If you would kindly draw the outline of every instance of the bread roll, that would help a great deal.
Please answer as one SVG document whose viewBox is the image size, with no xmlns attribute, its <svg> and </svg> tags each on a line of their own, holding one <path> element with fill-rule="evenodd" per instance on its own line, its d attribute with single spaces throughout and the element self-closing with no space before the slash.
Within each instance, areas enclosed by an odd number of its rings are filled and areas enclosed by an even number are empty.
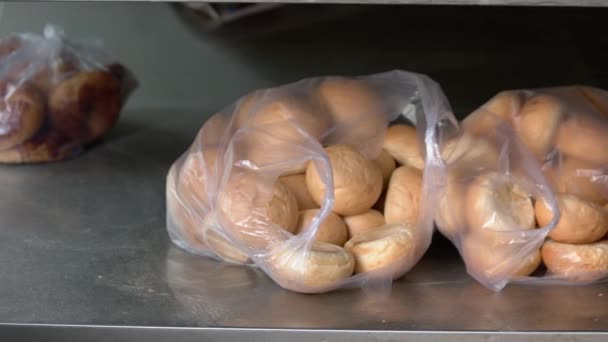
<svg viewBox="0 0 608 342">
<path fill-rule="evenodd" d="M 51 162 L 64 160 L 76 154 L 81 151 L 81 146 L 77 142 L 71 141 L 61 134 L 55 131 L 49 131 L 42 133 L 38 133 L 33 137 L 21 144 L 13 147 L 9 149 L 0 151 L 0 163 L 32 163 Z"/>
<path fill-rule="evenodd" d="M 439 231 L 446 237 L 452 240 L 456 238 L 461 234 L 465 233 L 467 224 L 464 213 L 464 201 L 467 187 L 463 180 L 457 177 L 448 174 L 448 175 L 444 191 L 438 197 L 439 201 L 435 217 L 435 222 Z"/>
<path fill-rule="evenodd" d="M 374 90 L 361 81 L 346 78 L 332 77 L 324 80 L 318 87 L 318 94 L 331 116 L 333 123 L 332 133 L 323 141 L 323 145 L 345 144 L 353 146 L 368 159 L 375 157 L 380 152 L 379 148 L 382 142 L 381 137 L 383 137 L 386 130 L 388 120 L 385 106 Z"/>
<path fill-rule="evenodd" d="M 549 237 L 554 240 L 559 242 L 577 244 L 591 243 L 599 240 L 608 233 L 608 211 L 604 208 L 594 203 L 582 200 L 574 195 L 564 194 L 557 194 L 560 214 L 560 218 L 557 224 L 553 230 L 549 232 Z M 544 226 L 548 225 L 554 214 L 547 205 L 544 200 L 536 201 L 535 208 L 536 217 L 539 225 Z"/>
<path fill-rule="evenodd" d="M 566 154 L 593 163 L 603 164 L 604 165 L 608 163 L 608 150 L 604 147 L 608 145 L 608 123 L 590 115 L 582 115 L 578 113 L 574 113 L 560 124 L 556 138 L 556 148 Z"/>
<path fill-rule="evenodd" d="M 544 173 L 552 184 L 556 192 L 572 194 L 584 200 L 591 201 L 600 204 L 604 204 L 608 202 L 608 184 L 600 180 L 594 181 L 594 174 L 603 175 L 602 165 L 588 162 L 569 156 L 563 156 L 560 163 L 548 164 L 544 167 Z"/>
<path fill-rule="evenodd" d="M 583 86 L 579 86 L 578 89 L 583 95 L 594 107 L 598 112 L 608 118 L 608 93 L 604 90 L 599 89 L 591 87 Z"/>
<path fill-rule="evenodd" d="M 96 70 L 94 71 L 82 71 L 62 81 L 55 87 L 50 95 L 49 103 L 52 125 L 70 138 L 83 142 L 90 142 L 98 139 L 106 133 L 114 124 L 117 120 L 119 115 L 122 101 L 121 96 L 121 83 L 111 72 Z"/>
<path fill-rule="evenodd" d="M 448 171 L 454 175 L 469 175 L 476 172 L 495 170 L 498 166 L 498 159 L 499 155 L 498 150 L 490 141 L 484 138 L 476 137 L 469 133 L 463 132 L 462 134 L 449 140 L 442 146 L 441 153 L 443 159 L 449 168 Z"/>
<path fill-rule="evenodd" d="M 343 220 L 337 215 L 330 212 L 320 224 L 315 235 L 315 241 L 328 243 L 340 246 L 344 245 L 348 238 L 347 228 Z M 310 209 L 301 211 L 300 210 L 298 222 L 295 234 L 300 234 L 310 228 L 313 220 L 319 213 L 321 209 Z"/>
<path fill-rule="evenodd" d="M 204 208 L 209 209 L 213 194 L 214 188 L 219 182 L 220 173 L 216 166 L 218 154 L 217 148 L 213 147 L 208 147 L 201 150 L 191 148 L 183 160 L 183 163 L 179 164 L 178 173 L 177 188 L 178 194 L 194 206 L 198 208 Z"/>
<path fill-rule="evenodd" d="M 343 218 L 348 230 L 348 234 L 350 238 L 368 231 L 371 231 L 386 224 L 385 219 L 381 212 L 371 209 L 363 213 L 357 215 L 347 216 Z"/>
<path fill-rule="evenodd" d="M 519 91 L 508 90 L 510 91 L 503 91 L 499 93 L 490 100 L 483 105 L 482 108 L 491 113 L 502 118 L 507 121 L 508 121 L 516 115 L 517 115 L 521 108 L 523 103 L 523 94 Z"/>
<path fill-rule="evenodd" d="M 372 231 L 357 235 L 350 239 L 345 245 L 345 249 L 353 254 L 355 259 L 355 273 L 363 273 L 389 266 L 395 270 L 394 274 L 394 278 L 400 277 L 406 270 L 405 268 L 411 264 L 415 249 L 414 242 L 414 229 L 412 226 L 399 224 L 389 224 Z"/>
<path fill-rule="evenodd" d="M 509 176 L 493 172 L 487 172 L 478 176 L 470 185 L 467 192 L 465 202 L 465 213 L 470 229 L 476 233 L 487 232 L 492 234 L 496 232 L 505 231 L 527 230 L 535 228 L 535 216 L 533 204 L 527 192 L 516 183 Z"/>
<path fill-rule="evenodd" d="M 418 139 L 416 128 L 411 126 L 400 124 L 389 126 L 385 136 L 383 148 L 397 161 L 402 165 L 407 165 L 419 169 L 423 169 L 425 165 L 423 154 Z"/>
<path fill-rule="evenodd" d="M 415 225 L 418 219 L 418 215 L 420 208 L 420 200 L 422 189 L 422 174 L 419 170 L 412 167 L 402 166 L 395 170 L 390 180 L 387 192 L 384 213 L 387 224 L 391 224 L 396 223 L 408 225 Z"/>
<path fill-rule="evenodd" d="M 471 234 L 467 234 L 462 241 L 461 252 L 467 266 L 467 270 L 471 273 L 476 275 L 480 275 L 486 278 L 508 278 L 531 275 L 539 266 L 541 262 L 541 255 L 540 250 L 535 250 L 522 258 L 517 258 L 514 256 L 515 248 L 510 245 L 507 236 L 503 239 L 493 239 L 487 235 Z"/>
<path fill-rule="evenodd" d="M 518 91 L 504 91 L 499 93 L 475 111 L 465 118 L 462 123 L 462 128 L 466 131 L 475 136 L 483 137 L 487 137 L 495 133 L 497 127 L 502 124 L 507 123 L 511 123 L 511 121 L 519 112 L 523 103 L 523 95 Z"/>
<path fill-rule="evenodd" d="M 354 215 L 362 213 L 370 209 L 379 197 L 382 190 L 382 174 L 375 162 L 366 159 L 352 147 L 347 145 L 334 145 L 325 149 L 331 165 L 334 185 L 334 202 L 333 211 L 341 215 Z M 321 206 L 325 190 L 325 185 L 317 171 L 314 163 L 310 163 L 307 168 L 306 177 L 307 186 L 311 195 L 317 204 Z"/>
<path fill-rule="evenodd" d="M 554 141 L 558 128 L 564 116 L 564 109 L 561 103 L 554 97 L 547 95 L 535 95 L 526 101 L 520 112 L 513 120 L 515 129 L 522 142 L 528 147 L 538 160 L 541 160 L 553 149 Z"/>
<path fill-rule="evenodd" d="M 596 280 L 606 275 L 608 268 L 608 240 L 603 240 L 589 244 L 570 244 L 547 240 L 542 247 L 542 259 L 548 270 L 551 275 L 559 276 L 571 281 L 579 281 L 583 282 Z"/>
<path fill-rule="evenodd" d="M 25 84 L 17 86 L 7 85 L 1 90 L 2 96 L 0 100 L 0 150 L 6 150 L 21 144 L 33 136 L 41 127 L 44 119 L 45 101 L 42 94 L 34 87 Z"/>
<path fill-rule="evenodd" d="M 391 176 L 396 167 L 395 161 L 387 151 L 383 149 L 379 156 L 374 160 L 380 168 L 382 174 L 383 180 L 383 189 L 386 189 Z"/>
<path fill-rule="evenodd" d="M 276 246 L 271 253 L 268 260 L 270 273 L 275 281 L 284 288 L 304 293 L 325 292 L 331 290 L 337 283 L 346 279 L 352 275 L 355 263 L 352 254 L 341 247 L 326 243 L 318 242 L 314 242 L 309 251 L 303 248 L 294 248 L 290 240 Z"/>
<path fill-rule="evenodd" d="M 195 140 L 196 148 L 200 149 L 209 146 L 218 146 L 225 135 L 230 132 L 228 130 L 230 126 L 230 118 L 223 114 L 215 114 L 205 121 Z"/>
<path fill-rule="evenodd" d="M 218 209 L 222 226 L 230 232 L 230 234 L 252 248 L 262 250 L 286 236 L 275 228 L 279 227 L 293 233 L 297 225 L 298 211 L 296 199 L 286 187 L 277 179 L 273 184 L 253 173 L 244 172 L 233 174 L 226 185 L 223 192 L 218 196 Z"/>
<path fill-rule="evenodd" d="M 237 248 L 228 240 L 212 229 L 219 229 L 211 227 L 209 218 L 210 212 L 208 207 L 202 207 L 192 196 L 188 197 L 183 193 L 178 192 L 178 185 L 183 189 L 189 189 L 184 187 L 183 178 L 177 177 L 176 167 L 173 165 L 167 177 L 167 189 L 166 193 L 168 226 L 177 234 L 182 243 L 178 242 L 181 247 L 198 254 L 207 254 L 212 252 L 221 259 L 225 261 L 241 264 L 247 264 L 251 262 L 248 256 Z M 204 188 L 199 190 L 204 192 Z"/>
<path fill-rule="evenodd" d="M 297 174 L 295 175 L 291 175 L 280 177 L 282 183 L 289 188 L 290 192 L 295 196 L 298 206 L 298 210 L 316 209 L 320 207 L 314 201 L 308 190 L 306 183 L 306 178 L 305 174 Z"/>
</svg>

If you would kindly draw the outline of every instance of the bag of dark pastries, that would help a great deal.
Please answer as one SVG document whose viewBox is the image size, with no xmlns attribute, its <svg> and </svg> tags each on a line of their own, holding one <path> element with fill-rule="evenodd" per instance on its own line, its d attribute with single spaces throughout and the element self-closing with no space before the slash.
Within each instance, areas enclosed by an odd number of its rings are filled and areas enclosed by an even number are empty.
<svg viewBox="0 0 608 342">
<path fill-rule="evenodd" d="M 114 125 L 118 119 L 122 106 L 138 84 L 132 73 L 120 64 L 114 61 L 96 44 L 69 41 L 58 27 L 47 25 L 42 35 L 26 33 L 11 34 L 0 41 L 0 163 L 33 163 L 57 161 L 72 157 L 80 153 L 88 145 L 101 139 Z"/>
</svg>

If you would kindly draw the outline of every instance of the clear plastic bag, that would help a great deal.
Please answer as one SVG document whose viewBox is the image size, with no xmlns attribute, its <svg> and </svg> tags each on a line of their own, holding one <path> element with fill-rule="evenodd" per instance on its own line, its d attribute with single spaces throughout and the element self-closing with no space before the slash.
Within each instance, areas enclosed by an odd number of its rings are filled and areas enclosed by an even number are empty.
<svg viewBox="0 0 608 342">
<path fill-rule="evenodd" d="M 353 78 L 329 77 L 308 79 L 276 88 L 255 91 L 209 119 L 202 127 L 190 148 L 174 163 L 167 177 L 167 230 L 174 243 L 191 252 L 229 262 L 258 266 L 283 288 L 305 293 L 317 293 L 345 287 L 389 289 L 392 281 L 412 268 L 429 246 L 433 230 L 432 204 L 436 199 L 431 191 L 442 168 L 436 138 L 447 120 L 455 121 L 440 87 L 426 76 L 400 71 L 394 71 L 369 76 Z M 398 140 L 389 147 L 398 152 L 402 146 L 426 162 L 416 166 L 403 166 L 397 169 L 384 148 L 389 134 Z M 370 207 L 381 209 L 386 206 L 382 192 L 393 213 L 385 219 Z M 409 123 L 391 127 L 387 135 L 387 124 L 398 121 Z M 411 134 L 404 141 L 401 129 Z"/>
<path fill-rule="evenodd" d="M 98 140 L 113 126 L 118 119 L 121 108 L 131 93 L 137 86 L 137 82 L 131 72 L 108 57 L 96 44 L 78 44 L 68 40 L 60 29 L 51 25 L 46 25 L 43 36 L 29 33 L 12 34 L 0 41 L 0 163 L 27 163 L 57 161 L 77 155 L 86 145 Z"/>
<path fill-rule="evenodd" d="M 493 151 L 477 161 L 474 166 L 459 170 L 457 160 L 447 163 L 448 175 L 444 190 L 448 210 L 438 210 L 436 218 L 438 227 L 458 248 L 471 275 L 489 288 L 500 290 L 509 282 L 531 284 L 584 284 L 604 279 L 608 274 L 608 210 L 604 207 L 608 202 L 608 187 L 606 173 L 608 160 L 608 94 L 602 90 L 580 86 L 527 90 L 518 90 L 501 92 L 473 113 L 462 122 L 460 135 L 473 137 L 492 147 Z M 462 201 L 453 197 L 457 192 Z"/>
</svg>

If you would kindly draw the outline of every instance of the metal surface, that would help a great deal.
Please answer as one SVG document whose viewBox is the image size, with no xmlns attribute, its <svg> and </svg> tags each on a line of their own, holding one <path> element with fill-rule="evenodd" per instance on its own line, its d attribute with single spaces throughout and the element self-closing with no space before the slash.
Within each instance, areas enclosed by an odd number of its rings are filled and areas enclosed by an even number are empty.
<svg viewBox="0 0 608 342">
<path fill-rule="evenodd" d="M 3 224 L 0 237 L 0 340 L 33 340 L 58 341 L 67 339 L 105 341 L 120 339 L 135 341 L 198 341 L 202 339 L 320 341 L 394 340 L 415 337 L 433 341 L 449 336 L 450 340 L 485 341 L 525 340 L 532 337 L 541 341 L 562 337 L 570 341 L 606 340 L 608 328 L 608 288 L 606 284 L 584 287 L 536 287 L 510 286 L 500 293 L 492 293 L 474 282 L 466 273 L 454 249 L 445 240 L 437 238 L 432 249 L 412 272 L 396 283 L 389 298 L 378 298 L 371 293 L 354 290 L 318 295 L 302 295 L 283 290 L 256 269 L 231 266 L 188 254 L 172 246 L 165 231 L 164 204 L 164 177 L 171 163 L 186 147 L 205 117 L 188 111 L 140 111 L 127 113 L 109 139 L 79 158 L 63 163 L 34 166 L 0 166 L 0 215 Z"/>
</svg>

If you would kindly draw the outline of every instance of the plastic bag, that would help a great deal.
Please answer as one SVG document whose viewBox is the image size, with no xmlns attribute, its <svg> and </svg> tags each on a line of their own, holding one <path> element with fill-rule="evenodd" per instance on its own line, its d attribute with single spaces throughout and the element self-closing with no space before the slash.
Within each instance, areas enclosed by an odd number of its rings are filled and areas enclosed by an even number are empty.
<svg viewBox="0 0 608 342">
<path fill-rule="evenodd" d="M 172 166 L 167 178 L 167 230 L 174 243 L 190 252 L 234 263 L 258 266 L 282 287 L 299 292 L 316 293 L 346 287 L 360 286 L 378 290 L 389 289 L 392 281 L 412 268 L 429 246 L 433 230 L 432 220 L 433 192 L 427 190 L 435 187 L 436 174 L 442 171 L 436 136 L 453 116 L 439 86 L 427 77 L 402 71 L 395 71 L 354 78 L 330 77 L 308 79 L 276 88 L 255 91 L 206 121 L 190 148 Z M 422 159 L 427 156 L 425 163 L 397 168 L 383 146 Z M 391 207 L 392 214 L 384 218 L 370 207 Z M 391 126 L 385 140 L 388 122 L 409 122 L 417 127 L 403 125 Z M 401 163 L 410 163 L 404 154 Z"/>
<path fill-rule="evenodd" d="M 606 175 L 608 154 L 608 93 L 594 88 L 577 86 L 540 89 L 507 91 L 498 94 L 462 122 L 462 135 L 478 138 L 493 148 L 495 152 L 487 154 L 491 160 L 483 157 L 474 167 L 458 171 L 458 162 L 448 163 L 448 178 L 444 193 L 452 209 L 437 212 L 437 223 L 440 230 L 456 244 L 467 266 L 468 272 L 485 285 L 499 291 L 509 282 L 532 284 L 583 284 L 604 279 L 608 274 L 608 210 L 604 207 L 608 202 L 608 185 Z M 452 196 L 459 191 L 464 200 L 459 201 Z M 488 176 L 489 172 L 494 172 L 495 177 Z"/>
<path fill-rule="evenodd" d="M 137 85 L 135 78 L 127 69 L 112 60 L 94 44 L 77 44 L 66 39 L 63 33 L 56 26 L 47 25 L 43 36 L 27 33 L 11 35 L 0 41 L 0 163 L 26 163 L 56 161 L 74 156 L 80 152 L 84 146 L 100 139 L 117 122 L 122 105 Z"/>
</svg>

